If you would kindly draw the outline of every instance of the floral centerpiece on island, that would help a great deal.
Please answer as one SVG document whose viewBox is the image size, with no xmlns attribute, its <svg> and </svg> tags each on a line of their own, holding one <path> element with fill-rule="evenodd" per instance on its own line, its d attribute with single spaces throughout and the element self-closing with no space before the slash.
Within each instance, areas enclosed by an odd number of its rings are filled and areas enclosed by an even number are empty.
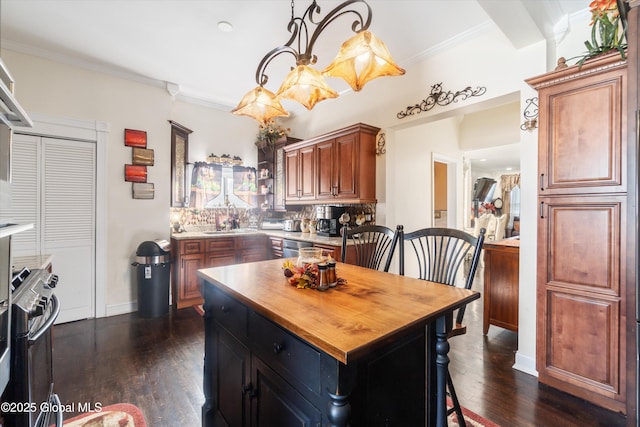
<svg viewBox="0 0 640 427">
<path fill-rule="evenodd" d="M 282 266 L 283 273 L 289 284 L 300 289 L 315 289 L 322 290 L 320 287 L 319 268 L 317 263 L 304 263 L 301 265 L 297 265 L 291 260 L 285 260 Z M 347 284 L 347 280 L 336 276 L 336 281 L 335 285 L 343 286 Z M 329 256 L 330 262 L 332 260 Z"/>
<path fill-rule="evenodd" d="M 275 149 L 275 142 L 279 139 L 288 135 L 291 130 L 290 128 L 284 128 L 276 123 L 274 119 L 272 119 L 267 122 L 259 125 L 259 130 L 255 144 L 260 148 L 264 148 Z"/>
<path fill-rule="evenodd" d="M 577 63 L 580 67 L 586 60 L 611 51 L 618 51 L 623 59 L 625 59 L 625 49 L 627 48 L 626 33 L 626 10 L 619 10 L 619 4 L 624 8 L 623 2 L 616 0 L 593 0 L 589 5 L 592 16 L 591 24 L 591 39 L 584 42 L 588 52 L 578 57 L 581 58 Z"/>
</svg>

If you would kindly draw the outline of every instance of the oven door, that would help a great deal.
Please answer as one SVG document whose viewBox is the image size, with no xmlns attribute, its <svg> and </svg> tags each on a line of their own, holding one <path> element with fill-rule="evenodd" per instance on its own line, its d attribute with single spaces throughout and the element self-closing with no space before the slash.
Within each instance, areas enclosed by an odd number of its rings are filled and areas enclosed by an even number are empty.
<svg viewBox="0 0 640 427">
<path fill-rule="evenodd" d="M 6 425 L 17 427 L 47 427 L 51 425 L 62 427 L 63 409 L 57 396 L 53 394 L 53 359 L 52 355 L 53 337 L 53 325 L 58 316 L 60 309 L 58 299 L 52 294 L 43 313 L 33 319 L 29 325 L 29 332 L 25 334 L 16 333 L 13 338 L 11 356 L 11 380 L 8 389 L 9 393 L 7 398 L 9 402 L 27 402 L 33 405 L 34 411 L 25 411 L 13 412 L 5 414 Z"/>
<path fill-rule="evenodd" d="M 53 360 L 52 356 L 53 344 L 53 326 L 59 314 L 60 309 L 59 302 L 56 296 L 52 294 L 47 308 L 44 313 L 43 318 L 36 330 L 29 333 L 28 346 L 28 357 L 29 385 L 31 398 L 39 407 L 40 412 L 31 425 L 35 427 L 47 427 L 56 421 L 55 427 L 62 427 L 62 409 L 58 396 L 53 393 Z"/>
<path fill-rule="evenodd" d="M 63 427 L 63 414 L 62 405 L 58 395 L 53 393 L 53 383 L 50 389 L 51 391 L 48 403 L 44 409 L 50 409 L 47 411 L 41 411 L 36 419 L 34 427 Z"/>
</svg>

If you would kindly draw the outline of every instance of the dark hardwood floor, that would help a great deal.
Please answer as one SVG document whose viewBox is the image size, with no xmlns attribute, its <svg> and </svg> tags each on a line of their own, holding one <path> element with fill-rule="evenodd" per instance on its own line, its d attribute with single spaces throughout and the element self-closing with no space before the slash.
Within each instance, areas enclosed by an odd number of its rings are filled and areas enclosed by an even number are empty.
<svg viewBox="0 0 640 427">
<path fill-rule="evenodd" d="M 144 413 L 149 427 L 201 426 L 201 407 L 204 401 L 202 390 L 204 338 L 202 317 L 192 308 L 173 311 L 163 318 L 142 320 L 135 313 L 99 319 L 84 320 L 55 326 L 54 361 L 55 389 L 64 404 L 83 402 L 106 405 L 122 402 L 136 404 Z M 536 378 L 513 369 L 518 334 L 492 326 L 487 337 L 482 336 L 482 301 L 472 302 L 466 312 L 467 334 L 451 339 L 451 372 L 461 404 L 504 427 L 521 426 L 601 426 L 612 427 L 625 425 L 625 418 L 538 383 Z M 66 418 L 77 414 L 69 413 Z"/>
</svg>

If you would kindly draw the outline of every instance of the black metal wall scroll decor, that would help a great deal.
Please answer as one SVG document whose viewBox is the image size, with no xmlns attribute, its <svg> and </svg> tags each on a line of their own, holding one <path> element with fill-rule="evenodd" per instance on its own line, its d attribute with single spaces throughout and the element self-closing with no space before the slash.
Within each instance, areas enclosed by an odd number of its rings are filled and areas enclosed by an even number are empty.
<svg viewBox="0 0 640 427">
<path fill-rule="evenodd" d="M 486 93 L 486 87 L 482 87 L 478 86 L 475 90 L 469 86 L 462 90 L 455 92 L 450 91 L 444 92 L 442 88 L 442 83 L 431 85 L 431 93 L 422 101 L 412 106 L 408 106 L 405 110 L 397 113 L 397 118 L 401 119 L 424 112 L 429 111 L 437 105 L 441 106 L 445 106 L 460 100 L 465 100 L 470 97 L 481 96 Z"/>
</svg>

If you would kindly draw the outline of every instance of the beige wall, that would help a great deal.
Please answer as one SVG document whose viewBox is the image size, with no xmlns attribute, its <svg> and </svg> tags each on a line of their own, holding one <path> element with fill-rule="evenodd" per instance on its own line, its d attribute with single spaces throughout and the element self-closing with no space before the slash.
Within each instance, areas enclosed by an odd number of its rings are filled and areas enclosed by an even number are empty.
<svg viewBox="0 0 640 427">
<path fill-rule="evenodd" d="M 225 152 L 245 158 L 246 164 L 256 166 L 256 149 L 253 143 L 258 129 L 249 119 L 237 118 L 226 112 L 173 100 L 167 91 L 162 88 L 122 79 L 13 52 L 2 50 L 2 57 L 16 81 L 16 96 L 27 111 L 67 119 L 104 121 L 109 124 L 106 171 L 107 191 L 106 197 L 107 213 L 106 233 L 107 237 L 106 259 L 106 313 L 111 314 L 130 311 L 137 298 L 135 271 L 131 266 L 137 246 L 144 240 L 169 239 L 170 161 L 170 120 L 174 120 L 194 131 L 190 136 L 190 161 L 203 160 L 211 151 L 221 154 Z M 123 136 L 125 127 L 147 131 L 148 147 L 154 150 L 155 164 L 148 168 L 148 182 L 155 183 L 155 198 L 151 200 L 134 200 L 131 196 L 131 183 L 124 181 L 124 164 L 131 163 L 131 147 L 124 147 Z"/>
</svg>

